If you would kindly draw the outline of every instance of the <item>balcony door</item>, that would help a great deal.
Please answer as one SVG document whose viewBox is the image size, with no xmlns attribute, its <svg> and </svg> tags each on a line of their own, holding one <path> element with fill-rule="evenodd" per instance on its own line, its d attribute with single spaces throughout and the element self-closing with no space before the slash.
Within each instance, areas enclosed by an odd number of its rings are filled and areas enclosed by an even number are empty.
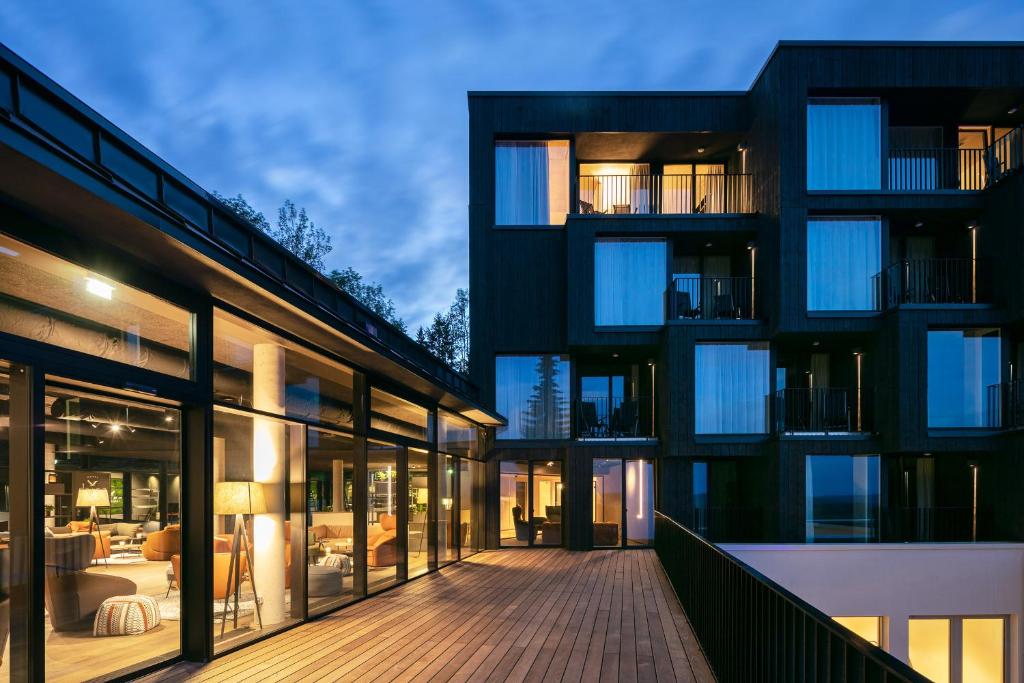
<svg viewBox="0 0 1024 683">
<path fill-rule="evenodd" d="M 562 544 L 563 477 L 561 460 L 535 461 L 502 461 L 500 480 L 500 546 L 507 547 L 557 546 Z"/>
<path fill-rule="evenodd" d="M 653 543 L 654 535 L 653 517 L 654 509 L 654 466 L 652 460 L 607 458 L 595 458 L 592 467 L 592 493 L 591 498 L 593 533 L 592 543 L 595 548 L 608 547 L 646 546 Z"/>
</svg>

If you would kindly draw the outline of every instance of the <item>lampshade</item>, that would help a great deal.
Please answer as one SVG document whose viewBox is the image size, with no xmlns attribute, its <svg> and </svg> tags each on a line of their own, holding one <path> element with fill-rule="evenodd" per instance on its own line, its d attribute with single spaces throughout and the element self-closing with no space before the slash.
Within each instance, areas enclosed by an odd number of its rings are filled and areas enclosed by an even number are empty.
<svg viewBox="0 0 1024 683">
<path fill-rule="evenodd" d="M 105 488 L 82 488 L 78 490 L 76 502 L 76 507 L 108 507 L 110 503 L 108 490 Z"/>
<path fill-rule="evenodd" d="M 266 502 L 262 483 L 238 481 L 216 482 L 214 493 L 214 513 L 222 515 L 247 514 L 266 514 Z"/>
</svg>

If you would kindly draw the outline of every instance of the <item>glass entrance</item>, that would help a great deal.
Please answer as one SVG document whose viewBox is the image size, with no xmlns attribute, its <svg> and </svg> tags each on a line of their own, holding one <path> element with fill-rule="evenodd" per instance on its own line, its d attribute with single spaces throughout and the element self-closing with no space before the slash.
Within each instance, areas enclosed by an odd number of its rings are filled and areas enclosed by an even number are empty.
<svg viewBox="0 0 1024 683">
<path fill-rule="evenodd" d="M 593 547 L 603 547 L 647 546 L 654 542 L 654 464 L 651 460 L 609 458 L 593 460 L 592 494 Z"/>
<path fill-rule="evenodd" d="M 561 461 L 505 461 L 501 463 L 500 494 L 500 542 L 502 546 L 532 546 L 543 545 L 556 546 L 562 544 L 562 522 L 563 482 Z"/>
</svg>

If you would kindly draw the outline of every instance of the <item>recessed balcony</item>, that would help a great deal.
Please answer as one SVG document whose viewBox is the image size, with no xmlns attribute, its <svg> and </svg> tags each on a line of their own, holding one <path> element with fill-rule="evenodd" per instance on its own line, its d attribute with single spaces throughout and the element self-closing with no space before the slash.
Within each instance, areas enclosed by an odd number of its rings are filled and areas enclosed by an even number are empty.
<svg viewBox="0 0 1024 683">
<path fill-rule="evenodd" d="M 753 174 L 738 174 L 719 172 L 695 172 L 692 164 L 679 164 L 677 169 L 667 165 L 665 174 L 618 172 L 643 165 L 618 164 L 582 164 L 578 179 L 578 213 L 585 215 L 683 215 L 706 214 L 753 214 Z"/>
<path fill-rule="evenodd" d="M 924 259 L 905 259 L 890 265 L 877 276 L 881 303 L 887 309 L 905 305 L 965 305 L 990 304 L 994 302 L 991 264 L 987 260 L 970 258 L 928 258 Z"/>
</svg>

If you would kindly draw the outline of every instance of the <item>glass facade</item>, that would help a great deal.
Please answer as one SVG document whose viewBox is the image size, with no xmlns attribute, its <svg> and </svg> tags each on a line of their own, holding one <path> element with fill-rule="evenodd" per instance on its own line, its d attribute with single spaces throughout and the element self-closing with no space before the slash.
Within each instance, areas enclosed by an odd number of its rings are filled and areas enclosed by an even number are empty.
<svg viewBox="0 0 1024 683">
<path fill-rule="evenodd" d="M 562 545 L 562 496 L 563 488 L 561 463 L 556 461 L 532 461 L 530 465 L 532 485 L 531 489 L 532 507 L 531 523 L 535 526 L 537 532 L 532 539 L 533 545 Z"/>
<path fill-rule="evenodd" d="M 496 398 L 496 410 L 508 419 L 508 426 L 498 428 L 497 439 L 567 439 L 570 435 L 570 365 L 567 357 L 554 355 L 509 355 L 496 357 L 495 374 Z"/>
<path fill-rule="evenodd" d="M 881 270 L 881 221 L 876 217 L 830 217 L 809 219 L 807 223 L 807 311 L 870 311 L 879 308 L 879 296 L 877 276 Z"/>
<path fill-rule="evenodd" d="M 495 225 L 564 225 L 569 209 L 569 140 L 504 140 L 495 142 Z"/>
<path fill-rule="evenodd" d="M 398 446 L 376 441 L 369 441 L 367 447 L 367 538 L 366 542 L 367 592 L 372 594 L 397 582 L 398 549 L 397 544 L 397 512 L 399 487 L 404 485 L 399 476 L 398 461 Z"/>
<path fill-rule="evenodd" d="M 430 453 L 424 450 L 410 447 L 407 451 L 408 463 L 407 467 L 408 497 L 407 572 L 409 579 L 426 573 L 430 568 L 431 554 L 428 527 L 431 494 L 429 480 L 429 467 Z"/>
<path fill-rule="evenodd" d="M 593 460 L 592 497 L 593 547 L 645 546 L 652 544 L 654 539 L 654 465 L 652 461 L 630 459 L 602 458 Z"/>
<path fill-rule="evenodd" d="M 695 344 L 695 428 L 697 434 L 755 434 L 767 432 L 770 361 L 768 342 L 716 342 Z"/>
<path fill-rule="evenodd" d="M 806 460 L 805 492 L 806 508 L 806 542 L 845 542 L 874 541 L 878 539 L 878 525 L 880 505 L 880 475 L 879 456 L 807 455 Z"/>
<path fill-rule="evenodd" d="M 668 259 L 666 241 L 659 239 L 599 239 L 594 245 L 594 313 L 596 326 L 631 326 L 660 325 L 664 323 Z"/>
<path fill-rule="evenodd" d="M 929 427 L 983 427 L 1000 425 L 998 385 L 1001 375 L 1001 339 L 999 330 L 994 328 L 977 328 L 954 330 L 928 330 L 927 409 Z"/>
<path fill-rule="evenodd" d="M 807 190 L 877 190 L 881 188 L 881 103 L 876 99 L 810 98 L 807 108 Z"/>
<path fill-rule="evenodd" d="M 459 461 L 460 541 L 460 557 L 465 558 L 485 548 L 484 525 L 484 517 L 482 513 L 485 485 L 485 466 L 483 462 L 460 457 Z"/>
<path fill-rule="evenodd" d="M 455 483 L 456 473 L 455 458 L 446 454 L 437 454 L 437 482 L 438 486 L 437 507 L 437 561 L 439 565 L 448 563 L 457 559 L 455 513 Z"/>
<path fill-rule="evenodd" d="M 422 441 L 429 441 L 433 439 L 433 415 L 426 408 L 378 389 L 371 388 L 371 417 L 370 424 L 371 428 Z"/>
<path fill-rule="evenodd" d="M 306 481 L 307 497 L 306 520 L 306 537 L 308 572 L 307 600 L 309 612 L 315 614 L 329 610 L 351 601 L 355 597 L 354 538 L 354 516 L 356 508 L 354 497 L 356 443 L 352 435 L 311 427 L 307 427 L 307 466 Z"/>
<path fill-rule="evenodd" d="M 499 520 L 500 544 L 504 546 L 526 546 L 531 544 L 531 539 L 534 533 L 533 525 L 529 512 L 529 463 L 525 461 L 501 461 L 500 466 L 500 497 Z"/>
</svg>

